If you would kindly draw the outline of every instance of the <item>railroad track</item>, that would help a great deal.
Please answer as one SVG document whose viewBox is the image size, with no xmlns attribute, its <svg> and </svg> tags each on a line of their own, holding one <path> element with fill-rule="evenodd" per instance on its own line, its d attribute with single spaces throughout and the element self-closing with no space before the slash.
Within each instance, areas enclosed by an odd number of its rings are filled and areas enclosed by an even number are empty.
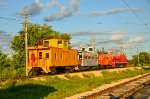
<svg viewBox="0 0 150 99">
<path fill-rule="evenodd" d="M 150 82 L 150 73 L 146 74 L 145 74 L 137 78 L 135 78 L 131 80 L 125 82 L 108 88 L 93 94 L 86 96 L 84 96 L 80 99 L 125 99 L 123 98 L 128 99 L 132 99 L 131 96 L 132 94 L 144 87 L 145 84 L 149 84 Z"/>
</svg>

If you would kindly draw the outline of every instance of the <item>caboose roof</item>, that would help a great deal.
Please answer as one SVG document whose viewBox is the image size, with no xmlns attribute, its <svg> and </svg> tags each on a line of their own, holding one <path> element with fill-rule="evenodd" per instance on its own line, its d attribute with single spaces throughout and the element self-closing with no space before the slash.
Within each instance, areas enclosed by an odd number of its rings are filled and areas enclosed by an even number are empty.
<svg viewBox="0 0 150 99">
<path fill-rule="evenodd" d="M 48 38 L 46 39 L 41 39 L 44 40 L 65 40 L 70 41 L 68 39 L 58 38 Z"/>
<path fill-rule="evenodd" d="M 28 50 L 34 50 L 39 49 L 44 50 L 45 49 L 46 50 L 50 48 L 51 47 L 39 46 L 41 47 L 37 46 L 31 46 L 33 47 L 28 47 Z"/>
</svg>

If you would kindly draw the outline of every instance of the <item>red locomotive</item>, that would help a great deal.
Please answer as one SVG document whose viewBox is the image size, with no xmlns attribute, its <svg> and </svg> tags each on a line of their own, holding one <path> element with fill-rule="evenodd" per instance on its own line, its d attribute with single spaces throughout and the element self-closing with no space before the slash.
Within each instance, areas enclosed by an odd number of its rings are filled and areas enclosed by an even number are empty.
<svg viewBox="0 0 150 99">
<path fill-rule="evenodd" d="M 114 67 L 127 67 L 127 62 L 128 64 L 127 60 L 126 55 L 122 53 L 116 53 L 110 52 L 112 53 L 104 53 L 98 54 L 98 63 L 101 68 Z"/>
</svg>

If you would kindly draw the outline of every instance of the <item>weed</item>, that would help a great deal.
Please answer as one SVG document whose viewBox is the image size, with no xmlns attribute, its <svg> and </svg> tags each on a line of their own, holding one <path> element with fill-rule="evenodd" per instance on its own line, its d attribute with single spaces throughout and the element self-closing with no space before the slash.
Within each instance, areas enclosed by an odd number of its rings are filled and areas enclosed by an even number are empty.
<svg viewBox="0 0 150 99">
<path fill-rule="evenodd" d="M 70 75 L 66 73 L 64 76 L 69 79 L 70 78 L 72 77 Z"/>
<path fill-rule="evenodd" d="M 97 87 L 103 84 L 108 84 L 112 82 L 112 81 L 116 81 L 121 79 L 126 78 L 132 77 L 137 75 L 145 73 L 150 72 L 150 70 L 148 69 L 137 69 L 133 70 L 127 70 L 123 71 L 115 72 L 102 71 L 103 76 L 98 76 L 98 77 L 92 74 L 83 74 L 84 78 L 81 78 L 76 75 L 75 76 L 71 76 L 67 74 L 65 74 L 65 77 L 70 79 L 68 79 L 68 80 L 57 77 L 45 77 L 46 80 L 42 81 L 42 82 L 39 80 L 30 79 L 23 81 L 16 81 L 18 82 L 9 81 L 5 83 L 0 82 L 0 99 L 2 96 L 2 99 L 9 99 L 13 97 L 15 99 L 38 99 L 42 98 L 47 99 L 62 99 L 68 96 L 87 91 Z"/>
<path fill-rule="evenodd" d="M 89 74 L 83 74 L 82 73 L 83 77 L 88 78 L 95 78 L 95 75 L 91 73 Z"/>
</svg>

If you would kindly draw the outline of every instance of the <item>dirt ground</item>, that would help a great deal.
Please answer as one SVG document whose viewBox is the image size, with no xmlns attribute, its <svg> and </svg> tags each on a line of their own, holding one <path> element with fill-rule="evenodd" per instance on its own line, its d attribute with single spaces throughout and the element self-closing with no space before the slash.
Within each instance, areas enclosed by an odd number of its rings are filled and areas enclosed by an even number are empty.
<svg viewBox="0 0 150 99">
<path fill-rule="evenodd" d="M 96 70 L 94 71 L 87 71 L 83 72 L 71 73 L 68 75 L 72 76 L 76 75 L 80 77 L 83 77 L 83 74 L 94 74 L 96 76 L 102 76 L 102 71 L 104 70 Z M 136 68 L 134 67 L 129 67 L 125 68 L 121 68 L 107 69 L 103 69 L 109 72 L 120 71 L 122 71 L 128 69 L 133 70 Z M 66 75 L 64 74 L 60 75 L 58 75 L 56 76 L 64 79 L 68 79 L 64 76 Z M 135 67 L 140 69 L 142 67 Z"/>
</svg>

